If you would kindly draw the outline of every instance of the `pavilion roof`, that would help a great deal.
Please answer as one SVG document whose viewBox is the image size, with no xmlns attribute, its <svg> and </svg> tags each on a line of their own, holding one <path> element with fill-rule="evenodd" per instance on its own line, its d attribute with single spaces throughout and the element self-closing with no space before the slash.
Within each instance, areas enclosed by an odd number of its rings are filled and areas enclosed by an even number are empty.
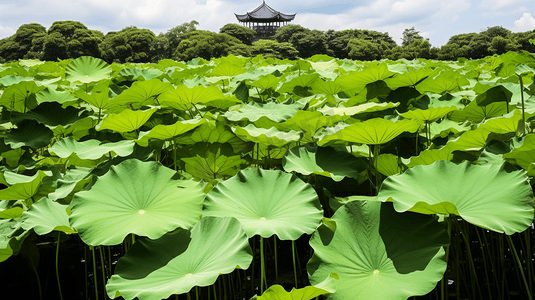
<svg viewBox="0 0 535 300">
<path fill-rule="evenodd" d="M 265 3 L 265 0 L 264 0 L 262 4 L 252 11 L 245 14 L 239 15 L 241 14 L 235 14 L 238 20 L 244 22 L 262 22 L 283 21 L 290 21 L 294 19 L 296 14 L 286 14 L 279 12 L 275 10 Z"/>
</svg>

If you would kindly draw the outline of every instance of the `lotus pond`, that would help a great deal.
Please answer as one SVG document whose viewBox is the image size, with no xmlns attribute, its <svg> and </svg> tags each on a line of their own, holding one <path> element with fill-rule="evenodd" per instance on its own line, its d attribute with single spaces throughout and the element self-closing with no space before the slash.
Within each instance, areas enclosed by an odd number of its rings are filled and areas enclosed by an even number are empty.
<svg viewBox="0 0 535 300">
<path fill-rule="evenodd" d="M 26 60 L 0 65 L 0 175 L 0 279 L 5 292 L 15 292 L 24 299 L 331 299 L 533 299 L 535 248 L 533 177 L 535 173 L 535 55 L 511 52 L 475 61 L 442 62 L 429 60 L 364 62 L 334 59 L 323 54 L 297 61 L 227 56 L 209 61 L 195 59 L 186 63 L 163 59 L 157 64 L 110 64 L 90 56 L 50 63 Z"/>
</svg>

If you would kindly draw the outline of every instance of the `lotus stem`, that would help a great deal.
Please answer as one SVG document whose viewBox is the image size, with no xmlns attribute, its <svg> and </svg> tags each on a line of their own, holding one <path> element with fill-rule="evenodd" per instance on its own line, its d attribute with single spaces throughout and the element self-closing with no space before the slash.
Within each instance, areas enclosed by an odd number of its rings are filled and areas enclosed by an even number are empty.
<svg viewBox="0 0 535 300">
<path fill-rule="evenodd" d="M 59 293 L 60 299 L 63 300 L 62 291 L 60 282 L 59 271 L 58 260 L 59 262 L 59 251 L 60 243 L 61 233 L 62 232 L 58 231 L 58 237 L 56 245 L 56 255 L 55 259 L 56 275 Z"/>
<path fill-rule="evenodd" d="M 92 253 L 93 272 L 93 277 L 95 293 L 95 299 L 98 300 L 98 285 L 97 278 L 96 261 L 94 247 L 90 245 L 90 249 Z"/>
<path fill-rule="evenodd" d="M 265 273 L 264 256 L 264 249 L 263 245 L 264 241 L 263 242 L 263 237 L 260 237 L 260 252 L 261 270 L 260 291 L 260 294 L 263 294 L 264 288 Z M 266 287 L 267 289 L 267 284 Z"/>
<path fill-rule="evenodd" d="M 295 241 L 292 240 L 292 258 L 293 262 L 294 278 L 295 288 L 297 288 L 298 287 L 297 278 L 296 258 L 295 243 Z"/>
<path fill-rule="evenodd" d="M 521 92 L 520 91 L 521 99 L 522 118 L 521 135 L 521 136 L 525 136 L 525 107 L 524 94 L 524 89 L 523 80 L 521 75 L 518 75 L 519 79 L 520 86 Z"/>
<path fill-rule="evenodd" d="M 196 300 L 199 300 L 199 288 L 197 285 L 195 288 L 196 296 Z"/>
<path fill-rule="evenodd" d="M 533 300 L 529 285 L 525 276 L 522 264 L 519 257 L 517 253 L 513 242 L 510 236 L 506 234 L 506 237 L 507 241 L 517 263 L 517 266 L 519 270 L 523 280 L 527 293 L 528 298 L 529 300 Z"/>
<path fill-rule="evenodd" d="M 106 286 L 106 282 L 105 265 L 105 259 L 103 253 L 102 246 L 99 246 L 99 251 L 101 262 L 102 281 L 104 287 Z"/>
<path fill-rule="evenodd" d="M 278 236 L 274 235 L 274 250 L 275 268 L 275 277 L 277 283 L 278 281 L 278 265 L 277 246 L 277 237 Z"/>
</svg>

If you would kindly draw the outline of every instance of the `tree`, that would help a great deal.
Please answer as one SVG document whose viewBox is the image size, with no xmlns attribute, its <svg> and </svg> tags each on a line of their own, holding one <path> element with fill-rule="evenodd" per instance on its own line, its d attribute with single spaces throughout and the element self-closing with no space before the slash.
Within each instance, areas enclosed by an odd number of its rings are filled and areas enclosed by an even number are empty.
<svg viewBox="0 0 535 300">
<path fill-rule="evenodd" d="M 302 31 L 294 33 L 291 37 L 289 41 L 293 46 L 299 53 L 299 57 L 303 58 L 307 58 L 317 54 L 327 54 L 327 45 L 326 38 L 324 33 L 318 30 L 308 30 L 306 31 Z"/>
<path fill-rule="evenodd" d="M 512 32 L 508 29 L 504 28 L 501 26 L 496 26 L 492 27 L 489 27 L 484 31 L 480 33 L 486 35 L 491 39 L 498 36 L 505 38 L 509 37 L 509 34 L 510 36 Z"/>
<path fill-rule="evenodd" d="M 150 45 L 150 52 L 151 62 L 156 63 L 160 60 L 164 59 L 168 59 L 171 58 L 170 51 L 169 41 L 167 37 L 162 33 L 160 33 L 152 42 Z"/>
<path fill-rule="evenodd" d="M 187 34 L 185 39 L 180 42 L 172 56 L 173 59 L 178 60 L 188 61 L 194 58 L 199 57 L 207 60 L 231 54 L 238 55 L 242 55 L 245 49 L 239 45 L 244 45 L 241 41 L 236 38 L 226 34 L 218 34 L 213 32 L 201 30 L 197 30 Z"/>
<path fill-rule="evenodd" d="M 419 31 L 416 31 L 414 27 L 412 27 L 412 28 L 404 30 L 402 40 L 402 47 L 406 47 L 412 43 L 416 40 L 424 40 L 424 39 L 419 33 Z"/>
<path fill-rule="evenodd" d="M 441 47 L 438 53 L 438 59 L 443 60 L 456 60 L 459 58 L 464 57 L 468 57 L 468 52 L 469 54 L 470 49 L 468 45 L 461 46 L 455 43 L 447 43 Z"/>
<path fill-rule="evenodd" d="M 376 31 L 368 30 L 349 29 L 340 31 L 328 30 L 325 34 L 327 42 L 327 54 L 340 59 L 349 58 L 350 48 L 349 50 L 348 44 L 351 39 L 361 39 L 366 40 L 379 44 L 386 45 L 387 49 L 391 49 L 397 46 L 394 40 L 386 33 L 381 33 Z"/>
<path fill-rule="evenodd" d="M 101 57 L 100 44 L 102 43 L 104 36 L 100 31 L 93 30 L 89 30 L 85 25 L 80 22 L 74 21 L 55 21 L 49 29 L 46 36 L 41 40 L 37 39 L 36 44 L 43 43 L 43 59 L 54 61 L 58 59 L 75 58 L 82 56 L 86 56 Z"/>
<path fill-rule="evenodd" d="M 499 55 L 505 53 L 509 51 L 516 51 L 520 49 L 522 47 L 516 41 L 508 38 L 504 38 L 504 37 L 498 35 L 493 38 L 488 49 L 488 51 L 492 54 L 497 54 Z"/>
<path fill-rule="evenodd" d="M 179 25 L 168 30 L 164 35 L 167 39 L 169 44 L 169 53 L 168 57 L 172 56 L 180 42 L 185 38 L 187 34 L 197 30 L 196 26 L 200 24 L 195 20 L 191 20 L 193 21 L 183 23 Z"/>
<path fill-rule="evenodd" d="M 139 29 L 135 26 L 127 27 L 118 32 L 109 32 L 105 37 L 102 44 L 103 59 L 110 63 L 113 62 L 121 62 L 119 63 L 132 62 L 138 63 L 145 62 L 150 62 L 151 44 L 156 37 L 153 32 L 147 29 Z"/>
<path fill-rule="evenodd" d="M 311 30 L 306 28 L 305 28 L 300 25 L 297 25 L 291 24 L 289 25 L 283 26 L 278 29 L 273 37 L 277 42 L 281 43 L 286 42 L 290 42 L 291 37 L 295 34 L 301 32 L 306 32 Z"/>
<path fill-rule="evenodd" d="M 251 45 L 257 34 L 255 30 L 239 25 L 237 24 L 229 23 L 225 25 L 220 29 L 219 33 L 224 33 L 234 37 L 240 40 L 243 44 L 250 45 Z"/>
<path fill-rule="evenodd" d="M 356 60 L 370 61 L 374 60 L 378 60 L 382 58 L 386 45 L 379 43 L 375 43 L 369 40 L 355 38 L 350 40 L 348 44 L 349 54 L 349 58 Z"/>
<path fill-rule="evenodd" d="M 251 49 L 251 55 L 255 56 L 260 54 L 266 58 L 287 59 L 297 59 L 299 52 L 293 47 L 291 43 L 286 42 L 280 43 L 276 41 L 272 40 L 267 40 L 263 39 L 253 43 Z"/>
<path fill-rule="evenodd" d="M 32 23 L 28 24 L 24 24 L 19 27 L 14 35 L 8 38 L 4 39 L 0 46 L 0 57 L 3 57 L 7 61 L 22 59 L 30 52 L 32 51 L 36 52 L 37 56 L 42 52 L 42 42 L 41 44 L 41 48 L 36 47 L 35 42 L 46 35 L 46 28 L 38 23 Z M 36 56 L 32 54 L 31 56 Z"/>
</svg>

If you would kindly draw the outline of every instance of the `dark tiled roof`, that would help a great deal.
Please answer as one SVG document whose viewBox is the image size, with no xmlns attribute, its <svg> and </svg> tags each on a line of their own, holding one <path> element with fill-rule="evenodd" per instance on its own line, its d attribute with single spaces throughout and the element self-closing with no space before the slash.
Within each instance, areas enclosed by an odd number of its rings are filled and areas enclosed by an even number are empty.
<svg viewBox="0 0 535 300">
<path fill-rule="evenodd" d="M 296 14 L 285 14 L 277 11 L 272 8 L 263 1 L 263 3 L 252 11 L 242 15 L 238 14 L 235 14 L 237 19 L 242 22 L 251 21 L 261 22 L 282 21 L 290 21 L 294 19 Z"/>
</svg>

